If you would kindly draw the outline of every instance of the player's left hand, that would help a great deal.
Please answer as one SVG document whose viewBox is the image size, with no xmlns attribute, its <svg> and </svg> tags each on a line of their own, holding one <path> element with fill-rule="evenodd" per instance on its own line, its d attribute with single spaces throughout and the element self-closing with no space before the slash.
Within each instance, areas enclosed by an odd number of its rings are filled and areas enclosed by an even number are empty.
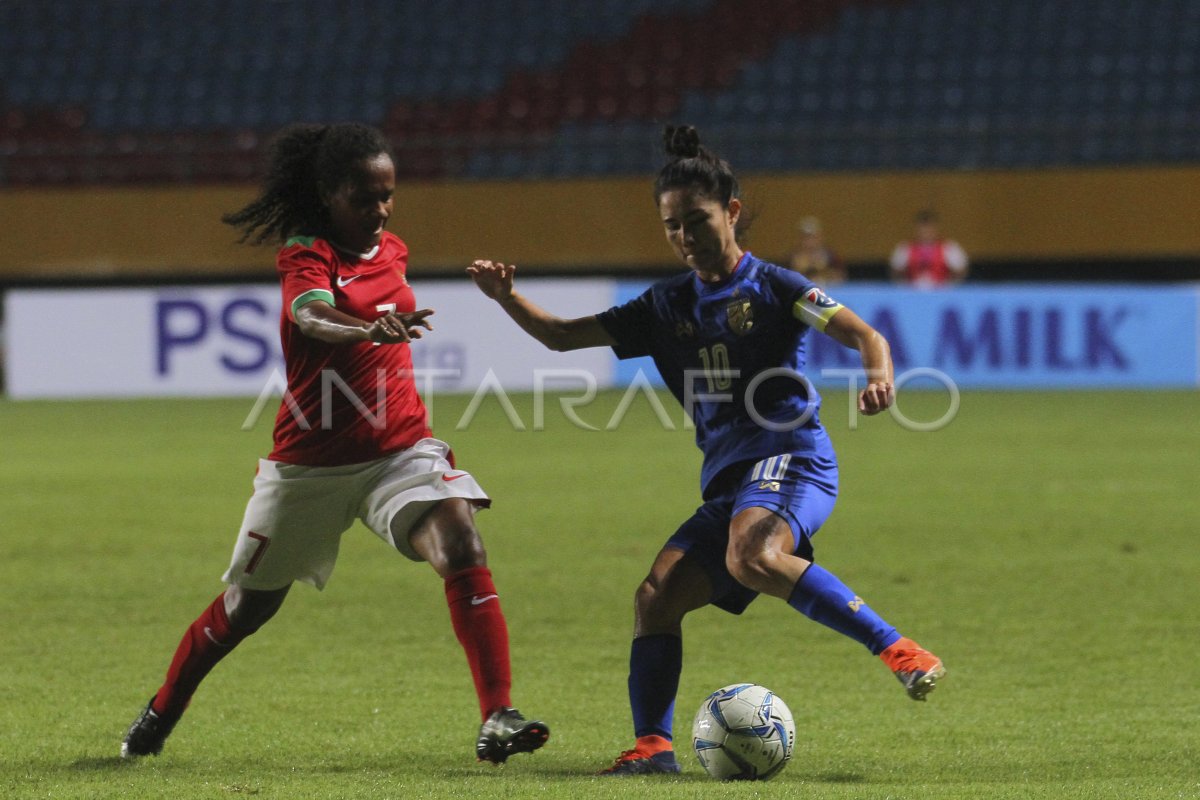
<svg viewBox="0 0 1200 800">
<path fill-rule="evenodd" d="M 409 342 L 422 338 L 422 327 L 426 330 L 433 330 L 431 325 L 426 318 L 435 312 L 431 309 L 422 309 L 417 311 L 397 313 L 390 312 L 375 320 L 368 332 L 368 337 L 371 341 L 381 344 L 391 344 Z"/>
<path fill-rule="evenodd" d="M 433 328 L 427 318 L 435 313 L 433 309 L 426 308 L 410 312 L 400 313 L 394 315 L 401 321 L 406 332 L 411 339 L 418 339 L 422 337 L 422 328 L 432 332 Z"/>
<path fill-rule="evenodd" d="M 865 415 L 876 415 L 893 405 L 895 398 L 895 390 L 893 384 L 886 382 L 871 382 L 860 394 L 858 400 L 858 411 Z"/>
</svg>

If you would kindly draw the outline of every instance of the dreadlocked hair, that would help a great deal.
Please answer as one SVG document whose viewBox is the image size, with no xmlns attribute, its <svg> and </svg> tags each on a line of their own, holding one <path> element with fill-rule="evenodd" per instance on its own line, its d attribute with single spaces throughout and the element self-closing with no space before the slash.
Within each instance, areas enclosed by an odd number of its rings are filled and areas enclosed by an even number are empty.
<svg viewBox="0 0 1200 800">
<path fill-rule="evenodd" d="M 654 187 L 656 201 L 665 191 L 683 188 L 695 188 L 704 195 L 720 202 L 723 207 L 727 207 L 731 199 L 739 197 L 739 185 L 729 164 L 707 148 L 701 145 L 699 135 L 693 126 L 668 126 L 664 128 L 663 141 L 670 160 L 659 172 Z"/>
<path fill-rule="evenodd" d="M 223 215 L 221 221 L 243 232 L 238 242 L 260 244 L 270 241 L 281 242 L 296 234 L 327 235 L 330 222 L 322 194 L 336 189 L 359 162 L 381 154 L 392 155 L 390 146 L 381 132 L 365 125 L 345 123 L 330 125 L 297 124 L 284 129 L 270 144 L 268 169 L 258 197 L 240 210 Z"/>
</svg>

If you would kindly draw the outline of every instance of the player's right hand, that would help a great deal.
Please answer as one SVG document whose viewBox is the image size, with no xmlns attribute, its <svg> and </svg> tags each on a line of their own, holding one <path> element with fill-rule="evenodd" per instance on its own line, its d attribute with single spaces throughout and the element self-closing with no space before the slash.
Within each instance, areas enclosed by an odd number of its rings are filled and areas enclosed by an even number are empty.
<svg viewBox="0 0 1200 800">
<path fill-rule="evenodd" d="M 512 297 L 516 266 L 488 260 L 476 260 L 467 269 L 467 273 L 472 277 L 475 283 L 486 296 L 497 301 L 502 301 Z"/>
<path fill-rule="evenodd" d="M 859 394 L 858 403 L 858 408 L 861 413 L 868 416 L 877 414 L 892 406 L 895 400 L 895 391 L 893 383 L 880 381 L 873 381 Z"/>
</svg>

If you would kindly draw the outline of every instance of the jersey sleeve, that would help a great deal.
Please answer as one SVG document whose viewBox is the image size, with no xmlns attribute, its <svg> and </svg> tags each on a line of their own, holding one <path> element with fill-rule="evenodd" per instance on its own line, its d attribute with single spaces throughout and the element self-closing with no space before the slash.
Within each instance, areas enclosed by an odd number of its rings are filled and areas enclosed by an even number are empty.
<svg viewBox="0 0 1200 800">
<path fill-rule="evenodd" d="M 333 268 L 328 258 L 319 251 L 298 240 L 291 240 L 278 255 L 277 264 L 283 295 L 283 305 L 289 318 L 294 322 L 297 309 L 309 302 L 320 300 L 334 306 L 335 300 L 332 285 Z"/>
<path fill-rule="evenodd" d="M 947 266 L 952 272 L 961 273 L 967 269 L 969 261 L 968 257 L 964 249 L 955 241 L 951 240 L 947 240 L 943 245 L 943 257 Z"/>
<path fill-rule="evenodd" d="M 655 320 L 652 290 L 648 289 L 641 295 L 622 305 L 613 307 L 597 315 L 598 321 L 616 342 L 613 349 L 618 358 L 624 359 L 650 355 Z"/>
</svg>

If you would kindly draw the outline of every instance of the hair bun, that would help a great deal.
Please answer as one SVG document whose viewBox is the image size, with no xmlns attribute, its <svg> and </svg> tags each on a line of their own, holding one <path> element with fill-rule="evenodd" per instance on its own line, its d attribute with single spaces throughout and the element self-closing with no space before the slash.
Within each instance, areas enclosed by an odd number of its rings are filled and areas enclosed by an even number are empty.
<svg viewBox="0 0 1200 800">
<path fill-rule="evenodd" d="M 699 156 L 701 152 L 699 135 L 693 126 L 668 126 L 664 130 L 663 139 L 667 153 L 674 158 L 694 158 Z"/>
</svg>

